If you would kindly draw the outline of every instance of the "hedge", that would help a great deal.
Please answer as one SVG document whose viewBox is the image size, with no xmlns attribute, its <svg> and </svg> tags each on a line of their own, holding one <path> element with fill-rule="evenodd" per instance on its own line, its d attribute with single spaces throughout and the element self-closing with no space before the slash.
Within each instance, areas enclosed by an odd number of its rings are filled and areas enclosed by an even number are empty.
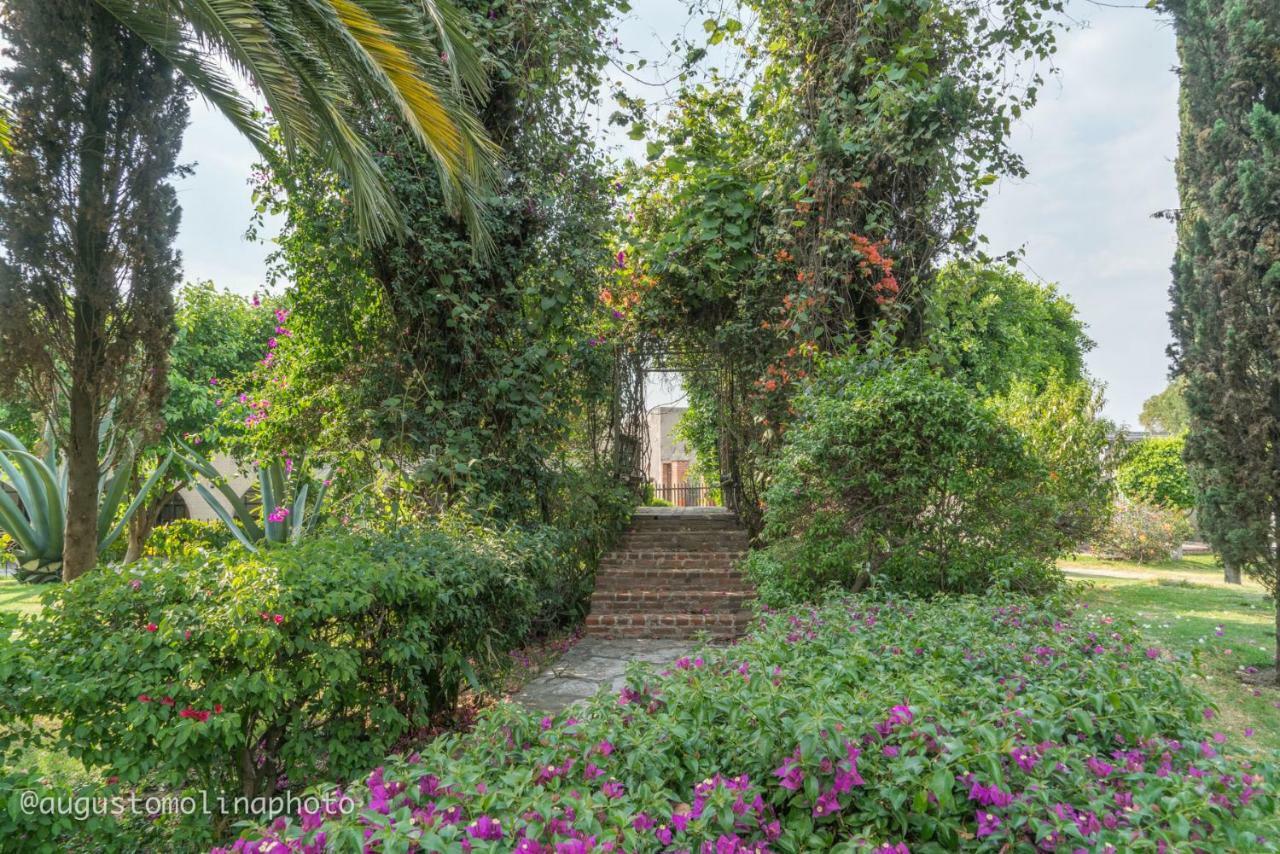
<svg viewBox="0 0 1280 854">
<path fill-rule="evenodd" d="M 357 775 L 451 709 L 467 683 L 482 689 L 487 665 L 505 661 L 508 651 L 527 642 L 532 631 L 566 619 L 578 605 L 553 598 L 589 586 L 593 555 L 604 541 L 590 531 L 565 531 L 545 526 L 504 531 L 455 522 L 378 535 L 324 534 L 299 545 L 252 554 L 238 547 L 169 560 L 150 559 L 128 566 L 104 566 L 70 584 L 50 590 L 44 609 L 1 643 L 0 713 L 27 720 L 40 716 L 60 721 L 51 746 L 114 778 L 123 787 L 208 792 L 209 799 L 260 796 L 315 781 Z M 0 812 L 0 836 L 24 840 L 24 851 L 63 851 L 68 825 Z M 31 779 L 0 779 L 0 798 L 9 799 Z M 209 831 L 207 817 L 189 832 Z"/>
</svg>

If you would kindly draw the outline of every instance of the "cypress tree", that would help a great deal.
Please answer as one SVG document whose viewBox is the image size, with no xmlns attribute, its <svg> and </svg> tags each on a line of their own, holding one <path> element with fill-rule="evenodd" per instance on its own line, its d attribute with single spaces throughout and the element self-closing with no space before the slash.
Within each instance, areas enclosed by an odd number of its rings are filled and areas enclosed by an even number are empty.
<svg viewBox="0 0 1280 854">
<path fill-rule="evenodd" d="M 1196 491 L 1200 525 L 1230 571 L 1243 571 L 1263 582 L 1275 600 L 1280 579 L 1280 319 L 1280 4 L 1273 0 L 1166 0 L 1165 8 L 1175 16 L 1181 67 L 1181 142 L 1177 169 L 1181 202 L 1172 289 L 1175 372 L 1185 376 L 1190 425 L 1186 451 Z M 1277 675 L 1280 679 L 1280 607 L 1276 608 Z"/>
<path fill-rule="evenodd" d="M 0 74 L 12 116 L 12 147 L 0 157 L 0 380 L 0 390 L 47 406 L 67 453 L 68 491 L 63 576 L 70 581 L 96 564 L 100 428 L 110 409 L 117 428 L 152 427 L 165 390 L 165 366 L 173 328 L 173 288 L 180 274 L 180 258 L 173 248 L 180 212 L 170 178 L 183 171 L 176 161 L 188 116 L 187 93 L 171 66 L 97 4 L 76 0 L 8 0 L 0 24 L 8 65 Z"/>
</svg>

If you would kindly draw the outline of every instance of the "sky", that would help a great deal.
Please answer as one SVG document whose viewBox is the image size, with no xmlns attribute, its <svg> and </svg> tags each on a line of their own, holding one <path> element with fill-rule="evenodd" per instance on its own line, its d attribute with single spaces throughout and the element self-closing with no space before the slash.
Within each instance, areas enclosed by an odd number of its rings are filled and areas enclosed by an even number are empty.
<svg viewBox="0 0 1280 854">
<path fill-rule="evenodd" d="M 1100 6 L 1085 0 L 1070 0 L 1070 29 L 1061 35 L 1055 75 L 1042 90 L 1040 103 L 1015 126 L 1011 142 L 1031 170 L 1027 180 L 999 182 L 980 223 L 994 251 L 1023 250 L 1027 275 L 1056 284 L 1076 304 L 1097 346 L 1088 356 L 1089 372 L 1107 388 L 1107 417 L 1135 427 L 1143 400 L 1164 388 L 1167 376 L 1169 268 L 1175 244 L 1172 225 L 1150 215 L 1178 206 L 1173 164 L 1177 143 L 1177 87 L 1174 36 L 1168 23 L 1146 9 Z M 268 245 L 244 239 L 253 212 L 248 177 L 256 158 L 253 149 L 219 116 L 198 99 L 192 106 L 192 123 L 184 140 L 183 159 L 196 165 L 196 172 L 177 186 L 184 213 L 179 238 L 187 280 L 211 279 L 218 285 L 246 294 L 263 287 Z M 690 21 L 681 0 L 631 0 L 632 12 L 617 24 L 622 50 L 657 61 L 676 34 L 700 32 L 701 20 Z M 637 147 L 601 122 L 602 140 L 620 156 L 636 155 Z M 617 68 L 610 75 L 651 100 L 662 97 L 661 89 L 636 83 Z M 653 383 L 650 404 L 679 399 L 678 388 Z M 660 68 L 636 73 L 651 80 L 661 76 Z"/>
</svg>

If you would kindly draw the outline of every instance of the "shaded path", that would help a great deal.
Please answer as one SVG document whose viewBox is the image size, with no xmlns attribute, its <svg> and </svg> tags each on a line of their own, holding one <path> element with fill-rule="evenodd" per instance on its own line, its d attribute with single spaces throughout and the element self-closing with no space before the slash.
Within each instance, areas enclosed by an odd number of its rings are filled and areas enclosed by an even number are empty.
<svg viewBox="0 0 1280 854">
<path fill-rule="evenodd" d="M 693 649 L 693 642 L 636 639 L 612 640 L 590 636 L 573 647 L 511 699 L 531 710 L 556 713 L 574 703 L 589 698 L 603 687 L 618 692 L 625 683 L 625 670 L 630 663 L 637 661 L 660 666 L 670 664 Z"/>
</svg>

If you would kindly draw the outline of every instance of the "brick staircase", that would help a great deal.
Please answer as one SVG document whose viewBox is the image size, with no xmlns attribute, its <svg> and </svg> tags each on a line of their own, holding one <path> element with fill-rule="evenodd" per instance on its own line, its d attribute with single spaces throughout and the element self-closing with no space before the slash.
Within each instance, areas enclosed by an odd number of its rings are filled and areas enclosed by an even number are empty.
<svg viewBox="0 0 1280 854">
<path fill-rule="evenodd" d="M 703 632 L 718 640 L 730 640 L 743 634 L 752 618 L 748 605 L 754 595 L 734 565 L 748 550 L 747 534 L 732 513 L 719 508 L 637 508 L 631 527 L 616 548 L 602 559 L 596 575 L 596 586 L 586 624 L 587 634 L 595 637 L 677 639 L 691 638 Z"/>
</svg>

